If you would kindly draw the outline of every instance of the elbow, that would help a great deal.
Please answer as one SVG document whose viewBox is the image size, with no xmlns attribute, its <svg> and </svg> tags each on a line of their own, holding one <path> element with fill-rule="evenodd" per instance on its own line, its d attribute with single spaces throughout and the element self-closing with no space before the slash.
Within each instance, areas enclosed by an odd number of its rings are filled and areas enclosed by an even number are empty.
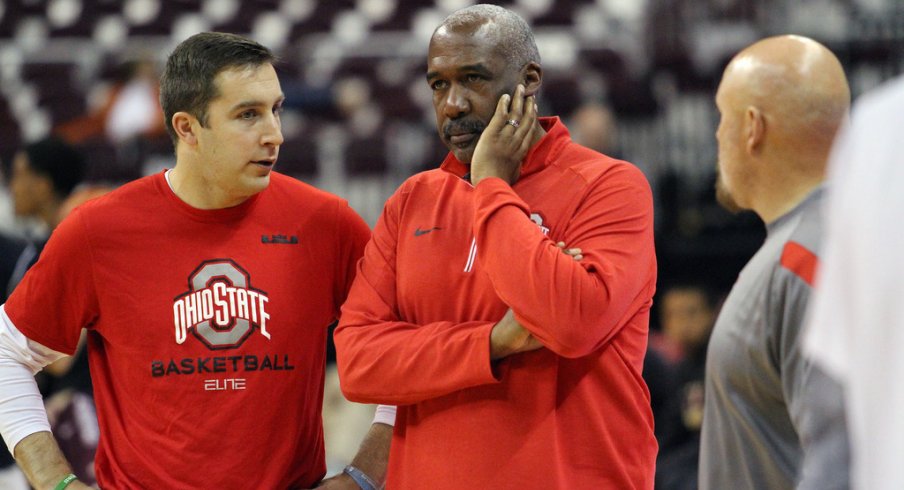
<svg viewBox="0 0 904 490">
<path fill-rule="evenodd" d="M 604 336 L 599 333 L 598 325 L 580 325 L 572 324 L 573 328 L 568 328 L 560 330 L 558 335 L 549 342 L 544 342 L 548 348 L 561 357 L 570 358 L 578 358 L 586 356 L 597 350 L 602 343 Z"/>
<path fill-rule="evenodd" d="M 538 336 L 542 343 L 559 356 L 572 359 L 587 356 L 600 348 L 609 336 L 611 321 L 602 311 L 597 312 L 588 312 L 580 316 L 554 315 L 548 320 L 549 324 L 557 326 L 554 330 L 546 330 L 547 334 Z"/>
<path fill-rule="evenodd" d="M 336 362 L 339 378 L 340 389 L 346 399 L 353 402 L 360 403 L 369 403 L 366 388 L 369 384 L 366 382 L 364 372 L 361 368 L 361 361 L 353 346 L 348 344 L 350 340 L 341 325 L 334 333 L 334 338 L 336 350 Z"/>
<path fill-rule="evenodd" d="M 363 391 L 356 390 L 356 387 L 350 387 L 344 382 L 340 381 L 340 385 L 341 391 L 346 399 L 351 402 L 365 404 L 374 404 L 379 402 Z"/>
<path fill-rule="evenodd" d="M 374 398 L 374 393 L 370 393 L 367 389 L 368 386 L 373 386 L 373 383 L 367 383 L 363 376 L 359 376 L 353 366 L 349 366 L 349 362 L 343 362 L 340 356 L 337 360 L 337 364 L 339 375 L 339 382 L 341 391 L 347 400 L 357 403 L 379 403 Z"/>
<path fill-rule="evenodd" d="M 373 357 L 373 350 L 365 348 L 361 349 L 356 344 L 350 345 L 345 342 L 341 332 L 337 329 L 335 338 L 336 344 L 336 360 L 340 389 L 346 399 L 352 402 L 370 404 L 377 403 L 392 404 L 392 401 L 387 401 L 385 394 L 381 390 L 385 383 L 385 374 L 379 367 L 379 357 Z"/>
<path fill-rule="evenodd" d="M 340 389 L 346 399 L 351 402 L 365 404 L 403 405 L 419 401 L 419 397 L 411 397 L 396 393 L 387 393 L 385 386 L 385 378 L 381 383 L 381 378 L 373 372 L 369 374 L 368 370 L 355 370 L 354 366 L 345 369 L 342 362 L 337 362 L 339 378 Z"/>
<path fill-rule="evenodd" d="M 562 357 L 571 359 L 583 357 L 592 353 L 597 349 L 598 343 L 586 336 L 567 335 L 563 335 L 562 338 L 556 339 L 548 344 L 547 347 L 558 355 Z"/>
</svg>

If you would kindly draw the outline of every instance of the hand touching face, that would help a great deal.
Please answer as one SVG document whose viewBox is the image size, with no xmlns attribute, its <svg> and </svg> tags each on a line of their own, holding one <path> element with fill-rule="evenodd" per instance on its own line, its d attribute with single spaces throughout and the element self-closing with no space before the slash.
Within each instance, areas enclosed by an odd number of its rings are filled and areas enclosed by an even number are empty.
<svg viewBox="0 0 904 490">
<path fill-rule="evenodd" d="M 512 96 L 506 95 L 500 97 L 493 117 L 478 141 L 471 164 L 471 183 L 476 186 L 482 179 L 489 177 L 500 178 L 513 185 L 520 175 L 522 161 L 533 144 L 537 121 L 537 110 L 534 96 L 526 96 L 524 86 L 519 84 Z"/>
</svg>

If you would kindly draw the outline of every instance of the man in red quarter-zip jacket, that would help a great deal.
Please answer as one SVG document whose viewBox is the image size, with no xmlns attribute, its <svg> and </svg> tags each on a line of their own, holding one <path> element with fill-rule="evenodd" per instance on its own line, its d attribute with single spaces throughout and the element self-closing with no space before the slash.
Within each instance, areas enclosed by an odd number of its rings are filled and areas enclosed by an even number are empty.
<svg viewBox="0 0 904 490">
<path fill-rule="evenodd" d="M 652 489 L 656 448 L 648 391 L 641 377 L 656 270 L 653 240 L 653 212 L 650 186 L 637 168 L 575 144 L 559 118 L 538 118 L 535 97 L 543 80 L 539 57 L 530 29 L 520 17 L 498 6 L 478 5 L 451 14 L 433 34 L 428 52 L 427 81 L 432 90 L 440 137 L 451 151 L 439 168 L 410 177 L 389 200 L 367 247 L 335 335 L 343 392 L 353 401 L 398 405 L 387 474 L 387 488 Z"/>
</svg>

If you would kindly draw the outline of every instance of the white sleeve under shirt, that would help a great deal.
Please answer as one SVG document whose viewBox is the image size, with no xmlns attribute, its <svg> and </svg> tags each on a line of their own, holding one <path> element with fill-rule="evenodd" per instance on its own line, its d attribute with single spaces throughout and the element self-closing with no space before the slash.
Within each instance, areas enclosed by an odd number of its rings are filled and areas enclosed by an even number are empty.
<svg viewBox="0 0 904 490">
<path fill-rule="evenodd" d="M 0 432 L 11 454 L 14 454 L 14 448 L 22 439 L 36 432 L 50 431 L 50 427 L 41 395 L 33 376 L 45 366 L 67 355 L 48 348 L 25 337 L 16 327 L 5 312 L 5 305 L 0 305 Z"/>
</svg>

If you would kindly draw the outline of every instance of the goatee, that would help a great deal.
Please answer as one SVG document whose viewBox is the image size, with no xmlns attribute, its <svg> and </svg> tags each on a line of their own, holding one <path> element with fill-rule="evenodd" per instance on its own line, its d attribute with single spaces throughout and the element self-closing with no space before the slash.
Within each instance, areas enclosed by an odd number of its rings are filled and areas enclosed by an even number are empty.
<svg viewBox="0 0 904 490">
<path fill-rule="evenodd" d="M 732 214 L 736 214 L 744 210 L 737 203 L 734 198 L 728 190 L 725 185 L 721 175 L 717 169 L 717 177 L 715 185 L 716 199 L 721 206 Z"/>
</svg>

